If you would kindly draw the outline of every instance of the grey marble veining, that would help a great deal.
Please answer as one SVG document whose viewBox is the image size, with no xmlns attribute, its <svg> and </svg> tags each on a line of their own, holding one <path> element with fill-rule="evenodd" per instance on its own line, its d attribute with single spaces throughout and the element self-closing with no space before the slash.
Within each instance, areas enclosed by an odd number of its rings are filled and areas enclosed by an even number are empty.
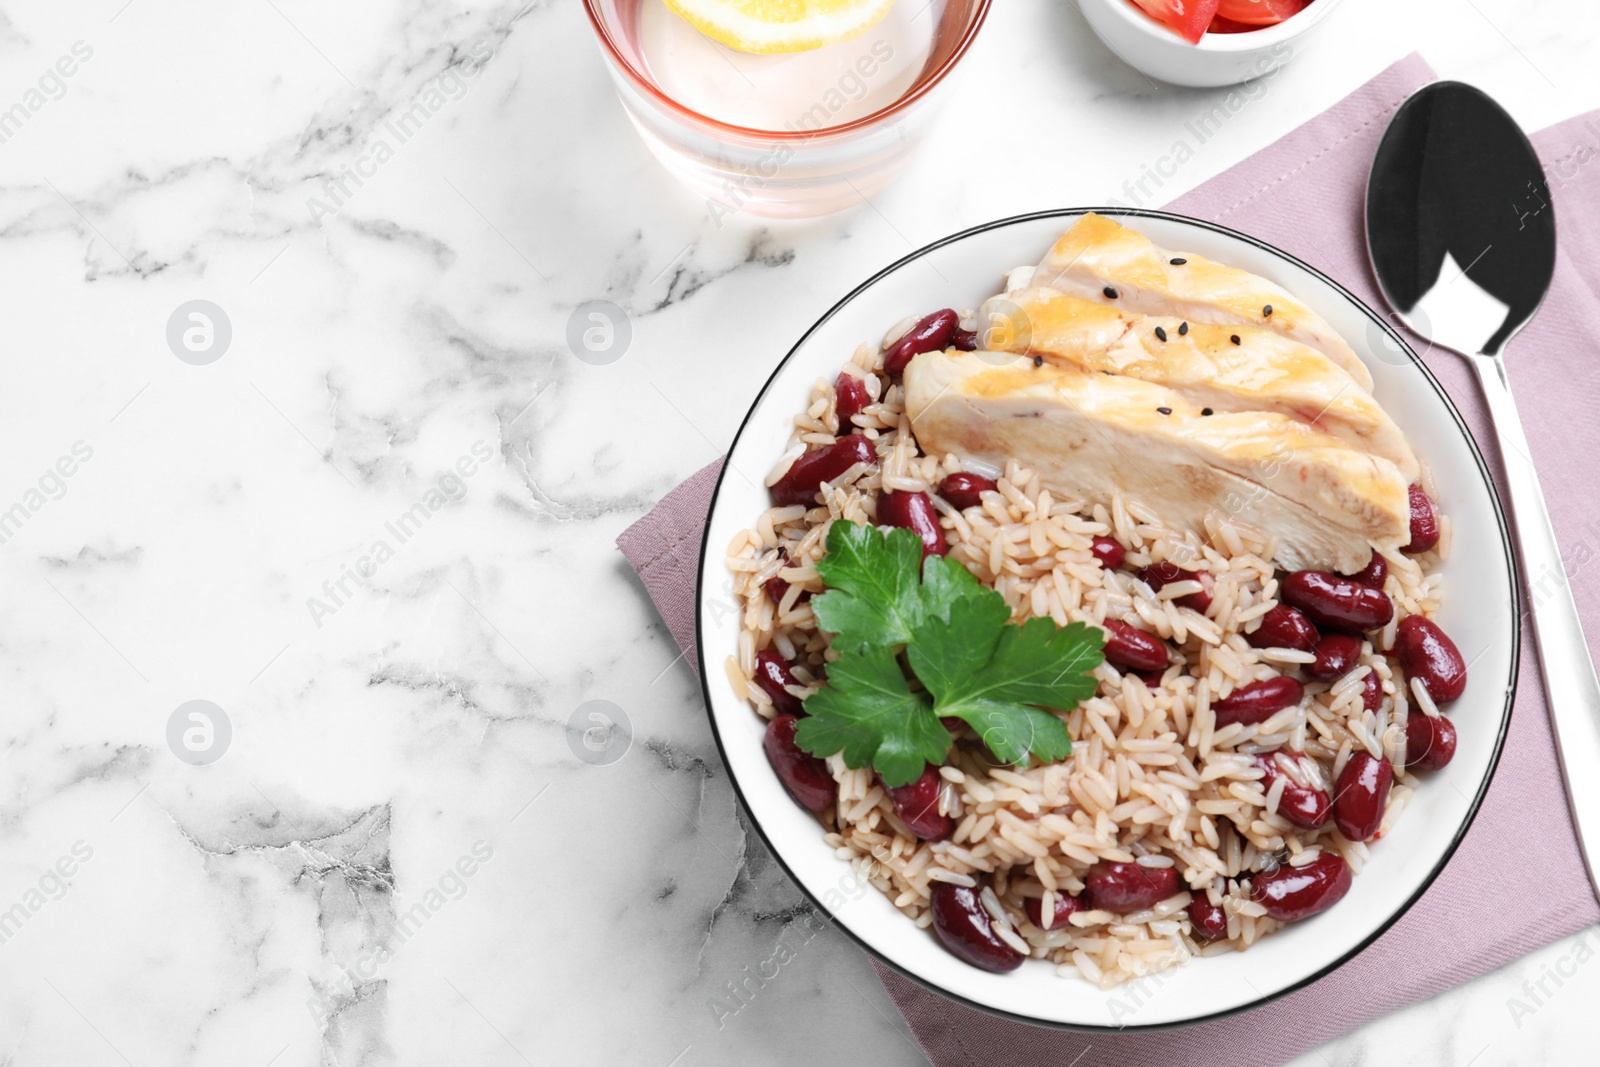
<svg viewBox="0 0 1600 1067">
<path fill-rule="evenodd" d="M 728 1064 L 857 1061 L 892 1067 L 925 1061 L 860 952 L 814 916 L 741 817 L 703 717 L 695 679 L 616 551 L 615 535 L 726 446 L 754 392 L 795 337 L 857 281 L 923 242 L 1003 214 L 1118 197 L 1211 100 L 1149 84 L 1099 47 L 1070 4 L 1032 0 L 998 3 L 924 160 L 871 205 L 808 223 L 713 217 L 654 164 L 614 100 L 580 6 L 572 0 L 503 3 L 99 0 L 0 12 L 0 115 L 21 104 L 0 141 L 0 284 L 7 388 L 0 395 L 0 678 L 4 679 L 0 805 L 0 1063 L 25 1065 Z M 1237 161 L 1418 46 L 1442 72 L 1483 83 L 1532 128 L 1600 104 L 1600 40 L 1567 4 L 1348 1 L 1319 43 L 1164 180 L 1163 201 Z M 1582 1062 L 1600 976 L 1592 931 L 1301 1058 L 1303 1064 Z M 597 367 L 566 347 L 568 316 L 597 298 L 626 309 L 632 339 L 622 359 Z M 179 360 L 168 324 L 192 300 L 219 308 L 232 337 L 214 362 Z M 979 173 L 959 151 L 979 137 L 1029 145 L 1030 166 Z M 194 699 L 222 708 L 231 736 L 217 759 L 219 727 L 174 715 Z M 629 730 L 591 733 L 593 700 L 621 709 Z"/>
</svg>

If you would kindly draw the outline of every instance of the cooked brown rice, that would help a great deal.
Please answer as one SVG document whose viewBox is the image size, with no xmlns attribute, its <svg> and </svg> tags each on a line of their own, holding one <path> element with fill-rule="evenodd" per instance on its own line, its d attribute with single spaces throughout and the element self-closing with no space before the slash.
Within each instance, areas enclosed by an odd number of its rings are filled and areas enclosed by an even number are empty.
<svg viewBox="0 0 1600 1067">
<path fill-rule="evenodd" d="M 1418 696 L 1400 685 L 1387 657 L 1399 618 L 1438 609 L 1438 551 L 1421 556 L 1389 555 L 1386 591 L 1396 605 L 1395 620 L 1365 643 L 1359 668 L 1334 683 L 1307 681 L 1305 700 L 1259 725 L 1215 727 L 1209 703 L 1243 684 L 1312 660 L 1310 653 L 1252 648 L 1242 635 L 1278 601 L 1270 537 L 1215 516 L 1204 540 L 1163 527 L 1160 517 L 1125 499 L 1095 506 L 1051 492 L 1029 471 L 1012 464 L 997 476 L 999 496 L 961 512 L 933 494 L 951 544 L 949 555 L 1003 595 L 1017 620 L 1046 615 L 1060 625 L 1116 618 L 1168 640 L 1184 660 L 1168 667 L 1157 689 L 1104 663 L 1098 693 L 1065 716 L 1075 751 L 1060 764 L 997 767 L 971 732 L 960 733 L 941 777 L 940 811 L 956 823 L 949 839 L 925 843 L 906 830 L 872 769 L 847 769 L 838 754 L 827 761 L 839 786 L 838 805 L 820 817 L 828 844 L 922 928 L 930 926 L 929 893 L 935 881 L 984 888 L 982 900 L 997 919 L 997 935 L 1017 949 L 1106 988 L 1202 956 L 1243 949 L 1278 926 L 1241 885 L 1255 872 L 1308 862 L 1321 850 L 1337 850 L 1357 873 L 1369 855 L 1367 844 L 1346 840 L 1331 822 L 1315 832 L 1298 829 L 1275 813 L 1286 779 L 1263 791 L 1254 753 L 1294 749 L 1311 759 L 1281 763 L 1289 779 L 1328 789 L 1356 748 L 1390 760 L 1396 776 L 1378 838 L 1401 812 L 1417 780 L 1404 769 L 1405 723 Z M 823 591 L 816 566 L 832 521 L 874 522 L 879 491 L 928 491 L 960 467 L 954 457 L 922 455 L 903 410 L 900 386 L 882 373 L 882 349 L 863 343 L 844 370 L 863 379 L 873 401 L 846 429 L 877 440 L 880 467 L 856 466 L 824 489 L 822 505 L 771 507 L 728 545 L 727 560 L 743 610 L 743 628 L 726 668 L 733 687 L 765 718 L 774 715 L 771 699 L 752 681 L 757 651 L 772 647 L 792 662 L 802 698 L 815 690 L 821 666 L 834 657 L 803 594 Z M 1190 891 L 1231 898 L 1227 939 L 1206 943 L 1191 936 L 1187 891 L 1134 915 L 1079 911 L 1067 927 L 1044 932 L 1026 919 L 1023 899 L 1081 892 L 1086 871 L 1101 860 L 1176 866 Z M 807 448 L 831 443 L 839 431 L 832 383 L 819 378 L 769 485 Z M 1153 596 L 1131 571 L 1167 559 L 1215 575 L 1214 604 L 1205 616 L 1176 604 L 1196 583 L 1172 583 Z M 1126 548 L 1128 571 L 1105 571 L 1089 550 L 1095 535 L 1111 535 Z M 1367 672 L 1377 671 L 1385 695 L 1378 712 L 1364 711 L 1361 690 Z M 789 584 L 775 604 L 763 584 L 776 574 Z"/>
</svg>

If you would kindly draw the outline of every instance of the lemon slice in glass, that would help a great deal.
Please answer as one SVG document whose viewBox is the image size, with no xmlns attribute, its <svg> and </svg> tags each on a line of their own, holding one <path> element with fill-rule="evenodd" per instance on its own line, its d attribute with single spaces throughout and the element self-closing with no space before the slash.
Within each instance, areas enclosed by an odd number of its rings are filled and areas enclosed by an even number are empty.
<svg viewBox="0 0 1600 1067">
<path fill-rule="evenodd" d="M 877 24 L 888 12 L 895 0 L 665 0 L 667 7 L 709 37 L 739 51 L 762 54 L 800 52 L 855 38 Z"/>
</svg>

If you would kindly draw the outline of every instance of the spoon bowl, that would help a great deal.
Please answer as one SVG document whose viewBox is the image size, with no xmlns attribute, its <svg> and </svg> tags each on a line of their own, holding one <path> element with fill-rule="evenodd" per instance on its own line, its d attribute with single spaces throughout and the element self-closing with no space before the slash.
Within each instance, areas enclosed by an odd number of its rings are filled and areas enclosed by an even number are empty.
<svg viewBox="0 0 1600 1067">
<path fill-rule="evenodd" d="M 1502 107 L 1478 88 L 1446 80 L 1421 88 L 1399 108 L 1379 145 L 1367 189 L 1366 224 L 1369 254 L 1384 297 L 1410 329 L 1434 343 L 1465 355 L 1498 354 L 1508 339 L 1532 317 L 1549 287 L 1556 261 L 1556 228 L 1542 167 L 1526 136 Z"/>
</svg>

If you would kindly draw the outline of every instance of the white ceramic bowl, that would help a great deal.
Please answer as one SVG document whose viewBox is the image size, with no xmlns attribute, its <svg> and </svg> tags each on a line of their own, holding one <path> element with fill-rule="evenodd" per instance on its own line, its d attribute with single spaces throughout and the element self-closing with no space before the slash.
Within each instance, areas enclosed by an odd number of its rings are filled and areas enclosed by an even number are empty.
<svg viewBox="0 0 1600 1067">
<path fill-rule="evenodd" d="M 1271 74 L 1300 52 L 1309 33 L 1338 8 L 1340 0 L 1314 0 L 1307 8 L 1279 24 L 1240 34 L 1206 34 L 1194 45 L 1144 13 L 1127 0 L 1077 0 L 1084 17 L 1108 48 L 1125 62 L 1153 78 L 1178 85 L 1194 87 L 1220 87 Z"/>
<path fill-rule="evenodd" d="M 807 332 L 776 370 L 745 418 L 713 499 L 699 568 L 697 656 L 717 744 L 752 821 L 781 864 L 812 899 L 861 945 L 914 981 L 973 1006 L 1026 1021 L 1076 1028 L 1138 1029 L 1183 1024 L 1234 1012 L 1291 991 L 1342 964 L 1394 922 L 1438 874 L 1465 832 L 1490 781 L 1509 719 L 1517 659 L 1518 597 L 1504 517 L 1481 458 L 1465 426 L 1433 377 L 1382 320 L 1336 283 L 1282 252 L 1226 228 L 1163 213 L 1097 208 L 1144 232 L 1164 248 L 1199 253 L 1273 279 L 1325 317 L 1372 367 L 1376 394 L 1432 469 L 1454 531 L 1439 620 L 1472 665 L 1468 689 L 1449 712 L 1460 734 L 1453 763 L 1425 781 L 1342 902 L 1327 912 L 1268 936 L 1245 952 L 1192 961 L 1132 990 L 1103 991 L 1085 981 L 1060 978 L 1048 962 L 1030 961 L 1006 976 L 981 971 L 948 954 L 933 934 L 918 928 L 877 891 L 856 883 L 851 867 L 824 844 L 819 824 L 788 796 L 763 754 L 764 720 L 733 694 L 723 664 L 736 647 L 740 612 L 731 609 L 731 584 L 723 549 L 770 504 L 762 480 L 784 448 L 795 412 L 804 410 L 814 381 L 835 376 L 859 342 L 877 342 L 895 321 L 941 307 L 972 308 L 999 289 L 1004 271 L 1035 262 L 1082 210 L 1052 212 L 1003 220 L 947 238 L 890 266 L 847 296 Z"/>
</svg>

